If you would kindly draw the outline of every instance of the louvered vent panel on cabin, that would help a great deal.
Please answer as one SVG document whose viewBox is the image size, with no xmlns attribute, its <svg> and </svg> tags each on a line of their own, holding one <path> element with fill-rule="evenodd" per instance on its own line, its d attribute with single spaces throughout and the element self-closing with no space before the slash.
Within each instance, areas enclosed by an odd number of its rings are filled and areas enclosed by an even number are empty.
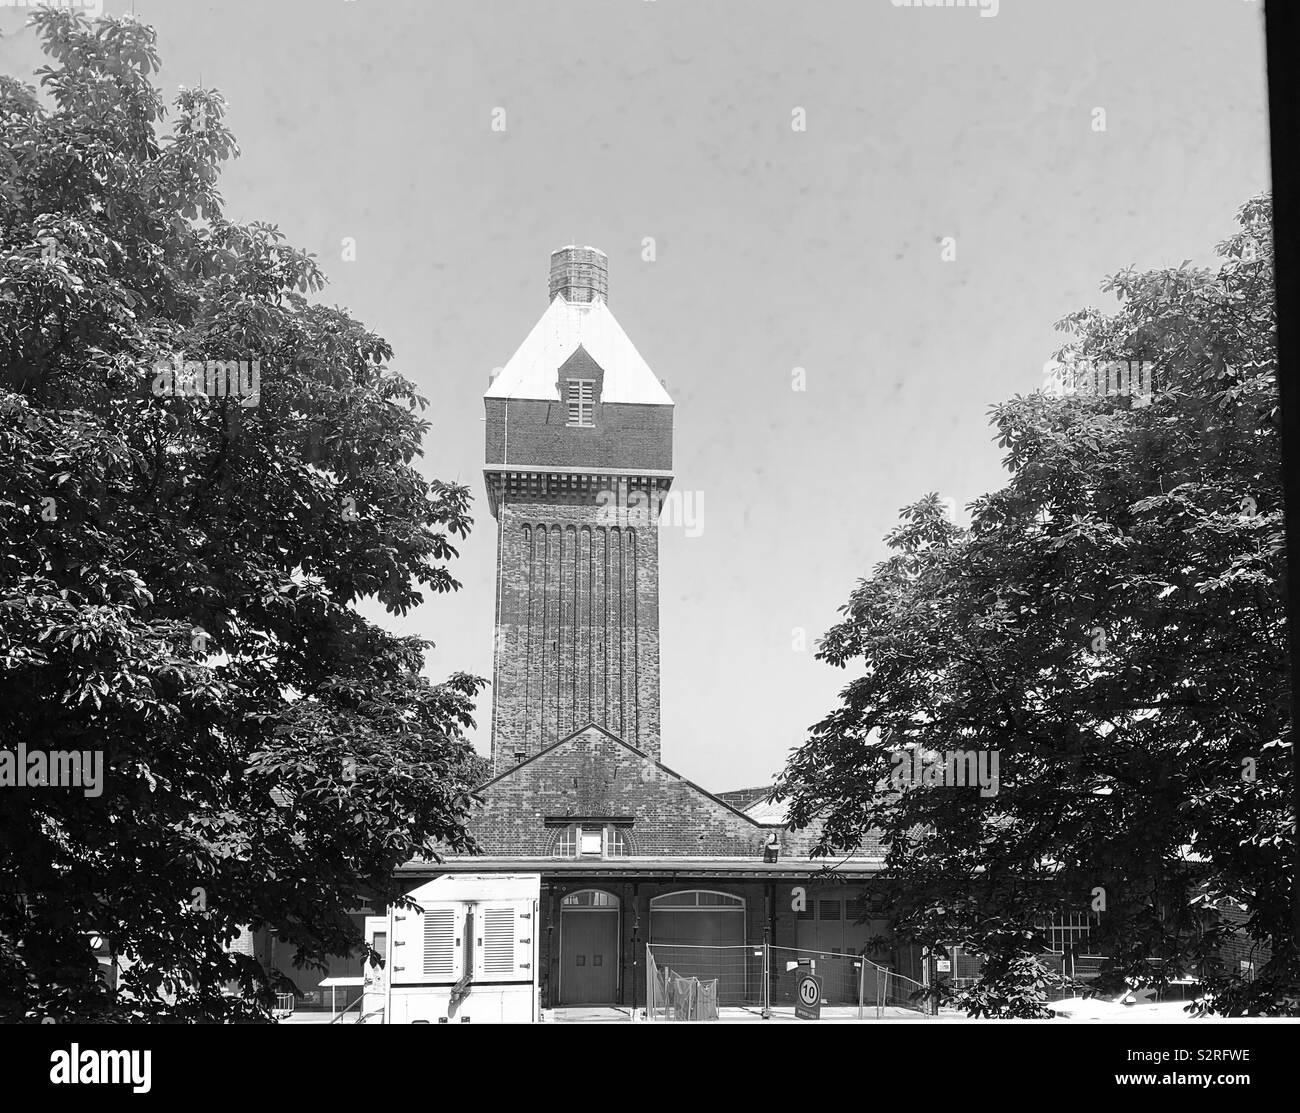
<svg viewBox="0 0 1300 1113">
<path fill-rule="evenodd" d="M 487 908 L 484 915 L 484 972 L 489 975 L 513 973 L 515 968 L 515 911 L 511 908 Z"/>
<path fill-rule="evenodd" d="M 449 979 L 455 977 L 455 913 L 447 908 L 426 911 L 424 923 L 424 953 L 423 972 L 426 977 Z"/>
<path fill-rule="evenodd" d="M 818 902 L 819 906 L 819 919 L 824 920 L 837 920 L 841 919 L 840 900 L 822 900 Z"/>
</svg>

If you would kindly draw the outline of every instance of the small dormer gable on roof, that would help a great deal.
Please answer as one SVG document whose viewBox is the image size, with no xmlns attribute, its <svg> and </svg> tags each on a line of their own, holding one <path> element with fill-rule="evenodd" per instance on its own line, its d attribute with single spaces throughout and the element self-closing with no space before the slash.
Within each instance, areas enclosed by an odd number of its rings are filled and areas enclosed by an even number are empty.
<svg viewBox="0 0 1300 1113">
<path fill-rule="evenodd" d="M 672 406 L 673 401 L 614 317 L 603 298 L 604 284 L 580 287 L 555 281 L 553 264 L 552 298 L 545 312 L 488 388 L 485 398 L 560 401 L 559 369 L 581 348 L 603 371 L 601 399 L 604 403 Z M 580 251 L 586 253 L 584 266 L 590 267 L 589 258 L 604 255 L 589 249 L 565 248 L 555 254 Z"/>
</svg>

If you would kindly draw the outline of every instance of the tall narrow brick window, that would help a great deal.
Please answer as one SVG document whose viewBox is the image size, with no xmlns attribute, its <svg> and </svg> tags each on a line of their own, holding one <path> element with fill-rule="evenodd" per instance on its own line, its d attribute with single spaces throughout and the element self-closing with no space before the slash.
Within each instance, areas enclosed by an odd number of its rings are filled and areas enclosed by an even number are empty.
<svg viewBox="0 0 1300 1113">
<path fill-rule="evenodd" d="M 582 379 L 567 379 L 568 426 L 593 427 L 594 380 Z"/>
</svg>

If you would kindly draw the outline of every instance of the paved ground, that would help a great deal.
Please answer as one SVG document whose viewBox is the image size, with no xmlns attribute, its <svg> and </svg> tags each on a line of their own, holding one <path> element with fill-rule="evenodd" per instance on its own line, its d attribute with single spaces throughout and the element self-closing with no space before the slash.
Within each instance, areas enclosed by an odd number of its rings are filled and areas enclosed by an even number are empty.
<svg viewBox="0 0 1300 1113">
<path fill-rule="evenodd" d="M 590 1007 L 544 1010 L 544 1021 L 557 1023 L 627 1023 L 631 1021 L 631 1009 Z M 729 1023 L 764 1022 L 760 1010 L 756 1008 L 722 1007 L 719 1011 L 719 1022 Z M 944 1014 L 937 1018 L 924 1016 L 911 1010 L 886 1008 L 881 1019 L 892 1021 L 947 1021 L 964 1019 L 960 1014 Z M 857 1007 L 840 1007 L 824 1006 L 821 1011 L 822 1019 L 837 1022 L 858 1022 Z M 770 1022 L 793 1022 L 797 1020 L 792 1007 L 780 1007 L 773 1010 Z M 865 1011 L 864 1020 L 877 1020 L 874 1006 Z M 638 1009 L 636 1018 L 640 1023 L 645 1021 L 644 1009 Z"/>
<path fill-rule="evenodd" d="M 1057 1016 L 1055 1023 L 1194 1023 L 1195 1019 L 1186 1014 L 1180 1002 L 1123 1006 L 1091 999 L 1056 1002 Z M 544 1010 L 543 1020 L 550 1023 L 632 1023 L 632 1009 L 611 1007 L 581 1007 Z M 878 1018 L 874 1007 L 867 1007 L 861 1023 L 968 1023 L 964 1013 L 946 1011 L 935 1017 L 904 1009 L 886 1008 Z M 731 1023 L 764 1022 L 758 1008 L 722 1007 L 718 1022 Z M 831 1022 L 859 1022 L 857 1007 L 823 1006 L 821 1020 Z M 288 1024 L 328 1024 L 333 1016 L 328 1012 L 298 1012 L 279 1021 Z M 779 1007 L 774 1010 L 769 1022 L 799 1022 L 791 1007 Z M 637 1009 L 636 1022 L 645 1022 L 644 1009 Z M 355 1011 L 339 1023 L 355 1024 Z"/>
<path fill-rule="evenodd" d="M 1182 1003 L 1172 1002 L 1146 1006 L 1100 1008 L 1090 1001 L 1086 1007 L 1076 1006 L 1074 1002 L 1061 1002 L 1065 1007 L 1052 1023 L 1063 1024 L 1082 1023 L 1133 1024 L 1156 1023 L 1195 1023 L 1195 1019 L 1182 1011 Z M 821 1021 L 844 1023 L 919 1023 L 924 1024 L 973 1023 L 961 1012 L 945 1011 L 938 1016 L 924 1015 L 910 1010 L 886 1008 L 878 1018 L 874 1008 L 868 1008 L 860 1022 L 857 1008 L 824 1007 L 821 1011 Z M 630 1021 L 629 1010 L 610 1008 L 546 1010 L 544 1017 L 547 1022 L 566 1023 L 626 1023 Z M 720 1008 L 719 1022 L 728 1023 L 764 1022 L 758 1009 Z M 792 1008 L 774 1009 L 769 1022 L 804 1023 L 796 1018 Z M 644 1023 L 644 1010 L 638 1010 L 637 1020 Z"/>
<path fill-rule="evenodd" d="M 632 1010 L 628 1008 L 604 1007 L 579 1007 L 544 1011 L 544 1021 L 553 1023 L 632 1023 Z M 719 1021 L 730 1023 L 763 1022 L 759 1009 L 725 1007 L 720 1010 Z M 885 1009 L 883 1019 L 893 1021 L 946 1021 L 963 1019 L 960 1014 L 942 1015 L 938 1018 L 924 1017 L 914 1011 L 899 1009 Z M 329 1024 L 333 1016 L 328 1012 L 297 1012 L 279 1021 L 285 1024 Z M 858 1021 L 857 1007 L 828 1007 L 822 1009 L 823 1020 L 841 1022 Z M 797 1019 L 789 1006 L 774 1009 L 771 1020 L 775 1022 L 792 1022 Z M 876 1020 L 875 1008 L 867 1008 L 865 1020 Z M 339 1022 L 343 1024 L 355 1023 L 355 1011 Z M 644 1009 L 637 1009 L 637 1021 L 645 1022 Z"/>
</svg>

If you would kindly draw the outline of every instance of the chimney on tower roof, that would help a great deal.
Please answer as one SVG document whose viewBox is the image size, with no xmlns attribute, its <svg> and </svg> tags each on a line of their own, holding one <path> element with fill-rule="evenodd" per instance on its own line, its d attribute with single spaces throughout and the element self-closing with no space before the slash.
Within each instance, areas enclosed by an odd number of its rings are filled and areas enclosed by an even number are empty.
<svg viewBox="0 0 1300 1113">
<path fill-rule="evenodd" d="M 569 245 L 551 253 L 549 292 L 551 301 L 559 294 L 568 302 L 591 302 L 596 300 L 607 301 L 608 278 L 607 273 L 607 258 L 604 252 L 592 247 Z"/>
</svg>

